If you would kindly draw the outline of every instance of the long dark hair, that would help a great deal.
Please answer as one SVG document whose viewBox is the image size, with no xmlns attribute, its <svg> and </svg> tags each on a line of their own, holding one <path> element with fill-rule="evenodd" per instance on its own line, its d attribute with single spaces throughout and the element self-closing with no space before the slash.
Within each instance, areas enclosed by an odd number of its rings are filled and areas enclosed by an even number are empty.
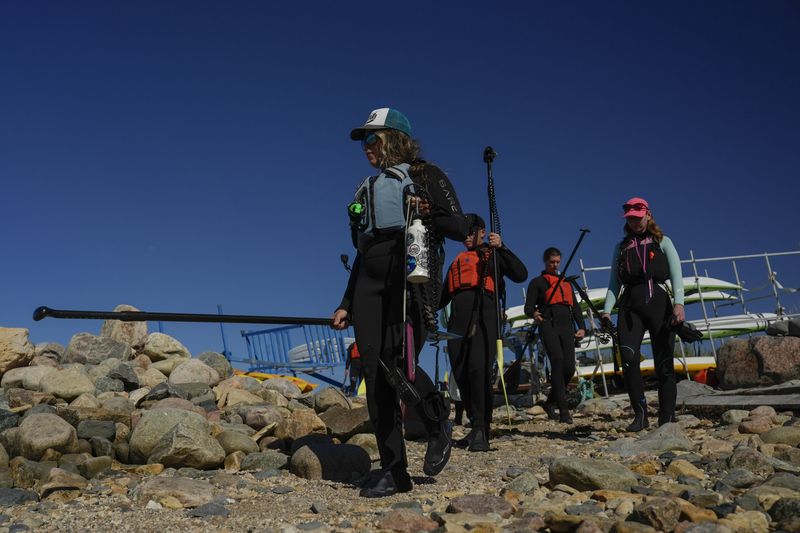
<svg viewBox="0 0 800 533">
<path fill-rule="evenodd" d="M 403 163 L 408 163 L 410 164 L 419 159 L 421 148 L 418 141 L 399 131 L 392 129 L 386 129 L 375 132 L 382 140 L 378 162 L 380 168 L 383 169 Z"/>
</svg>

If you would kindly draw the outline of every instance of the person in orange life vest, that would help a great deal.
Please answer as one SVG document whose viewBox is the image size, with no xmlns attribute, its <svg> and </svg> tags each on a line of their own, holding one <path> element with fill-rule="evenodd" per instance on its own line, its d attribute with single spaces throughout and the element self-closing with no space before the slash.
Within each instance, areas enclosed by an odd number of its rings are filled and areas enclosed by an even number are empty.
<svg viewBox="0 0 800 533">
<path fill-rule="evenodd" d="M 543 257 L 545 270 L 537 277 L 531 280 L 527 290 L 524 310 L 526 315 L 533 318 L 539 329 L 542 340 L 550 362 L 550 374 L 551 388 L 547 399 L 543 406 L 549 417 L 565 423 L 573 423 L 567 406 L 566 389 L 575 372 L 575 341 L 583 339 L 585 335 L 585 324 L 570 283 L 559 279 L 559 268 L 561 261 L 561 253 L 557 248 L 551 247 L 545 250 Z M 559 411 L 558 418 L 554 410 L 557 406 Z"/>
<path fill-rule="evenodd" d="M 440 307 L 452 302 L 448 330 L 462 337 L 448 342 L 448 350 L 452 371 L 451 379 L 455 379 L 472 426 L 470 433 L 455 444 L 473 451 L 488 451 L 493 399 L 491 377 L 491 369 L 496 357 L 497 319 L 495 298 L 503 294 L 504 289 L 503 276 L 517 283 L 525 281 L 528 275 L 526 267 L 503 242 L 499 233 L 489 233 L 488 243 L 484 243 L 486 232 L 484 221 L 477 214 L 467 214 L 470 231 L 464 243 L 466 250 L 456 257 L 447 272 Z M 492 253 L 497 253 L 497 262 L 500 273 L 499 277 L 494 271 Z"/>
<path fill-rule="evenodd" d="M 357 343 L 353 341 L 347 349 L 347 357 L 346 368 L 349 369 L 349 383 L 345 385 L 347 387 L 346 391 L 354 396 L 358 394 L 357 388 L 361 377 L 361 363 L 360 354 L 358 350 Z"/>
</svg>

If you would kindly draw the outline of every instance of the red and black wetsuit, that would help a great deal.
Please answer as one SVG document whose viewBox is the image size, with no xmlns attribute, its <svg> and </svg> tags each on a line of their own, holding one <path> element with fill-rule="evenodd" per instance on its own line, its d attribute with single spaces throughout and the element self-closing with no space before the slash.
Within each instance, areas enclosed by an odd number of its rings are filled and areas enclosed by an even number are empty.
<svg viewBox="0 0 800 533">
<path fill-rule="evenodd" d="M 496 357 L 497 323 L 496 296 L 503 293 L 503 276 L 517 283 L 525 281 L 528 275 L 526 267 L 518 257 L 504 245 L 500 249 L 493 249 L 484 244 L 476 250 L 462 252 L 454 261 L 446 276 L 445 287 L 451 286 L 455 292 L 443 290 L 441 308 L 452 300 L 448 331 L 461 335 L 462 339 L 448 340 L 448 350 L 453 376 L 457 384 L 465 407 L 474 429 L 483 429 L 488 439 L 493 405 L 492 398 L 491 369 Z M 481 273 L 476 286 L 462 286 L 451 282 L 454 267 L 466 253 L 479 259 L 480 263 L 477 267 L 477 272 Z M 494 250 L 498 252 L 498 267 L 502 275 L 498 289 L 491 254 Z"/>
<path fill-rule="evenodd" d="M 537 309 L 545 319 L 539 326 L 541 338 L 550 361 L 551 371 L 551 389 L 547 399 L 548 404 L 557 406 L 562 417 L 568 412 L 566 397 L 566 388 L 575 373 L 575 323 L 579 329 L 586 329 L 580 308 L 575 299 L 572 287 L 567 281 L 561 280 L 555 289 L 559 276 L 543 272 L 540 276 L 533 279 L 528 286 L 524 309 L 526 315 L 531 317 Z M 552 300 L 548 297 L 552 287 L 554 294 Z"/>
</svg>

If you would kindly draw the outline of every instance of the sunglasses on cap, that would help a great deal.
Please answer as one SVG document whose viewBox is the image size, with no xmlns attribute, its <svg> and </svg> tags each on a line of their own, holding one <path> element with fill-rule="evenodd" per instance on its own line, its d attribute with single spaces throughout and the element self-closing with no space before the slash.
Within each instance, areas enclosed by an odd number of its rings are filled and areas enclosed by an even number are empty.
<svg viewBox="0 0 800 533">
<path fill-rule="evenodd" d="M 643 210 L 647 211 L 648 210 L 648 206 L 644 204 L 640 203 L 629 204 L 627 203 L 623 205 L 623 208 L 626 213 L 627 212 L 633 210 L 639 211 Z"/>
<path fill-rule="evenodd" d="M 379 136 L 375 133 L 370 133 L 364 137 L 361 142 L 362 148 L 375 145 L 377 142 L 381 140 Z"/>
</svg>

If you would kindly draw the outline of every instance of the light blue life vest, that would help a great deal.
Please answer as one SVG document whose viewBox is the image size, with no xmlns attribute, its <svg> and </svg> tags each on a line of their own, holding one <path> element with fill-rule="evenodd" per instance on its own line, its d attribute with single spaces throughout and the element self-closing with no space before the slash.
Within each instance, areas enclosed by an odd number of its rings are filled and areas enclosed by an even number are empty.
<svg viewBox="0 0 800 533">
<path fill-rule="evenodd" d="M 362 213 L 355 226 L 357 233 L 357 242 L 362 242 L 362 236 L 369 235 L 373 236 L 382 233 L 389 233 L 403 230 L 406 224 L 405 201 L 406 196 L 414 193 L 414 183 L 409 174 L 409 164 L 404 163 L 384 169 L 379 175 L 365 178 L 357 190 L 354 199 L 364 207 Z"/>
</svg>

